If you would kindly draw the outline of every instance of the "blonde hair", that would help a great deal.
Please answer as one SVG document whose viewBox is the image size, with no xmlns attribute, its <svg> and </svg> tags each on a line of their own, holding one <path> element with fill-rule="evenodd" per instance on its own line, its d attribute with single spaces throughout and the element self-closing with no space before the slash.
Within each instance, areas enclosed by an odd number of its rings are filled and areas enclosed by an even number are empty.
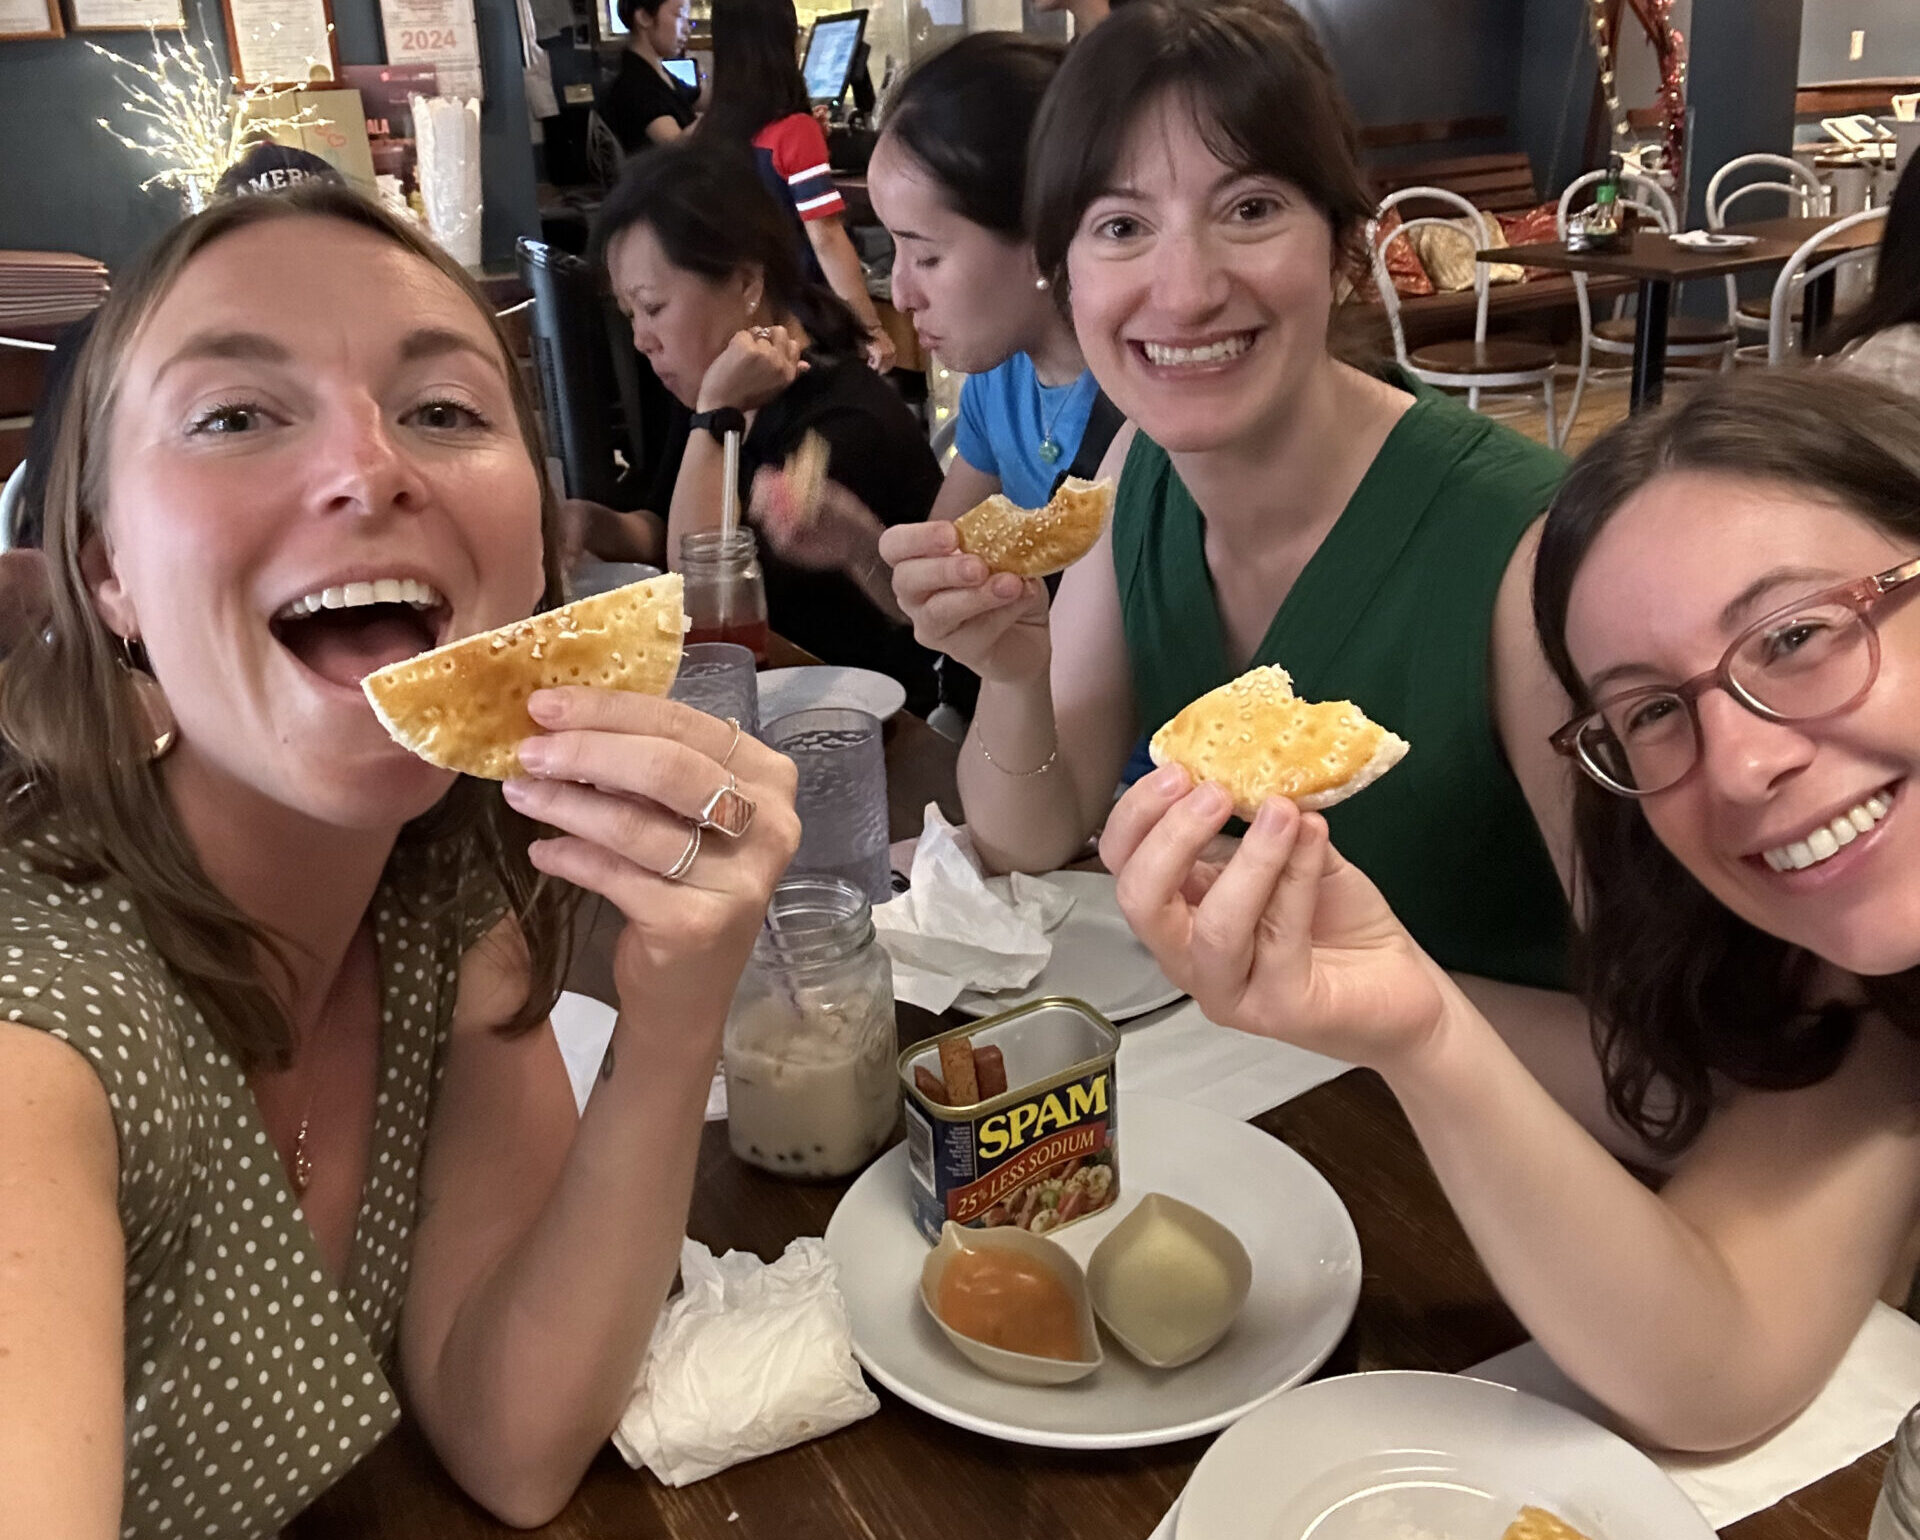
<svg viewBox="0 0 1920 1540">
<path fill-rule="evenodd" d="M 342 186 L 311 181 L 285 193 L 223 202 L 171 229 L 115 287 L 80 355 L 49 469 L 45 506 L 45 540 L 51 592 L 51 619 L 41 639 L 12 653 L 0 678 L 0 843 L 19 846 L 43 869 L 74 883 L 112 873 L 125 883 L 148 936 L 225 1049 L 245 1068 L 288 1062 L 293 1046 L 285 1000 L 261 970 L 269 960 L 286 976 L 288 943 L 245 915 L 206 875 L 150 761 L 151 733 L 124 676 L 122 643 L 99 618 L 81 567 L 82 551 L 100 532 L 112 421 L 124 364 L 135 338 L 191 261 L 230 234 L 277 220 L 298 217 L 334 219 L 373 233 L 435 267 L 484 315 L 507 372 L 520 437 L 536 470 L 544 464 L 537 415 L 491 307 L 467 273 L 419 232 Z M 525 938 L 532 963 L 528 997 L 504 1032 L 522 1032 L 544 1020 L 558 994 L 569 954 L 576 893 L 538 874 L 525 855 L 537 827 L 511 811 L 489 785 L 463 776 L 433 810 L 405 826 L 395 849 L 440 855 L 471 849 L 490 871 Z M 539 475 L 546 581 L 541 608 L 559 603 L 555 499 L 544 474 Z M 429 901 L 435 910 L 450 910 L 463 901 L 452 864 L 435 861 L 449 888 Z M 57 819 L 61 829 L 57 848 L 38 838 Z"/>
</svg>

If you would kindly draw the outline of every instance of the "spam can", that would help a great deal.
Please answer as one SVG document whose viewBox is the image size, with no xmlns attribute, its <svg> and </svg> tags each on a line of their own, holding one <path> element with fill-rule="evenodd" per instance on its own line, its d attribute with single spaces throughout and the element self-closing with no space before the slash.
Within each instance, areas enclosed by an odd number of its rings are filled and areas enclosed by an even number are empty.
<svg viewBox="0 0 1920 1540">
<path fill-rule="evenodd" d="M 978 1229 L 1014 1224 L 1036 1234 L 1047 1232 L 1106 1209 L 1118 1195 L 1117 1110 L 1114 1070 L 1120 1035 L 1104 1017 L 1080 1000 L 1053 997 L 925 1039 L 903 1051 L 898 1062 L 905 1092 L 911 1199 L 915 1224 L 930 1244 L 937 1243 L 946 1221 Z M 977 1052 L 985 1063 L 993 1059 L 993 1049 L 1004 1063 L 1005 1087 L 962 1106 L 943 1102 L 930 1091 L 944 1090 L 943 1059 L 963 1073 Z"/>
</svg>

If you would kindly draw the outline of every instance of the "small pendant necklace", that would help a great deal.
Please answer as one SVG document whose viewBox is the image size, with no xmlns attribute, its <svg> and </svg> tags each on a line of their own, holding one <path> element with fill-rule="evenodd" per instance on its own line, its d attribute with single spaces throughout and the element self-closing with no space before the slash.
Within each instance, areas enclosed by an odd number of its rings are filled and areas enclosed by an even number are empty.
<svg viewBox="0 0 1920 1540">
<path fill-rule="evenodd" d="M 1049 465 L 1056 463 L 1064 450 L 1053 435 L 1067 403 L 1072 399 L 1078 380 L 1059 388 L 1059 399 L 1054 403 L 1050 420 L 1043 416 L 1042 427 L 1042 438 L 1038 448 L 1039 457 Z M 1046 387 L 1039 386 L 1036 379 L 1036 384 L 1041 393 L 1041 400 L 1044 411 L 1046 399 Z"/>
<path fill-rule="evenodd" d="M 310 1092 L 307 1107 L 300 1119 L 293 1152 L 290 1173 L 291 1185 L 296 1197 L 304 1197 L 312 1177 L 312 1162 L 307 1147 L 314 1093 Z"/>
</svg>

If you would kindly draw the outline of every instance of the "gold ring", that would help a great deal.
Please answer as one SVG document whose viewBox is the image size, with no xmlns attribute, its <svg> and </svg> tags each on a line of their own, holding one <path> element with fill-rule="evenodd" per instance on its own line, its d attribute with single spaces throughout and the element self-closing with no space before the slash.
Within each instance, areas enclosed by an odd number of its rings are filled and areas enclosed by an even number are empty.
<svg viewBox="0 0 1920 1540">
<path fill-rule="evenodd" d="M 664 881 L 677 882 L 683 878 L 694 863 L 701 849 L 702 829 L 698 824 L 691 826 L 689 841 L 681 855 L 672 866 L 660 874 Z"/>
<path fill-rule="evenodd" d="M 721 768 L 726 768 L 742 737 L 743 731 L 741 723 L 734 716 L 724 719 L 732 731 L 732 738 L 719 763 Z"/>
<path fill-rule="evenodd" d="M 737 779 L 728 771 L 725 784 L 715 790 L 702 808 L 694 830 L 713 830 L 733 840 L 745 833 L 751 825 L 757 805 L 737 789 Z"/>
</svg>

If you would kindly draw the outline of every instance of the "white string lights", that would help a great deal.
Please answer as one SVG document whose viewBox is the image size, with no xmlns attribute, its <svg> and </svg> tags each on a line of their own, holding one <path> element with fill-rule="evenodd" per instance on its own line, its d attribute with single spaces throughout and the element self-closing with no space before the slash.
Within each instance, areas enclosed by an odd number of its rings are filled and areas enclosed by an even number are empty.
<svg viewBox="0 0 1920 1540">
<path fill-rule="evenodd" d="M 162 41 L 150 30 L 157 63 L 153 66 L 141 65 L 89 41 L 87 46 L 131 74 L 116 71 L 115 81 L 126 94 L 120 109 L 140 127 L 135 138 L 101 117 L 96 123 L 119 143 L 158 162 L 160 167 L 140 185 L 142 192 L 162 185 L 179 191 L 190 213 L 205 208 L 219 179 L 255 137 L 271 137 L 321 120 L 307 107 L 291 113 L 256 112 L 255 105 L 273 99 L 274 87 L 241 88 L 220 67 L 211 41 Z"/>
</svg>

